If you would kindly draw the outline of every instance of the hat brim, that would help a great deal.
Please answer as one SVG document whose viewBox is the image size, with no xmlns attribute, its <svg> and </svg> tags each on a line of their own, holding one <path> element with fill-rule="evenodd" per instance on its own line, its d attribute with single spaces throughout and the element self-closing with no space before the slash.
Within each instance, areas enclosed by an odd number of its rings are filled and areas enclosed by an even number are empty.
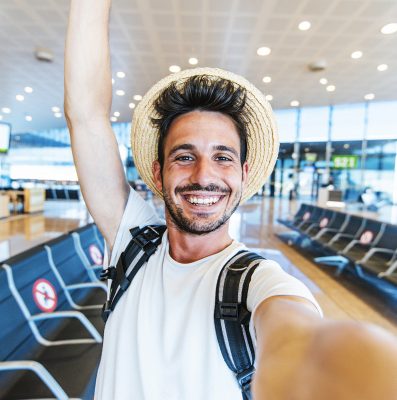
<svg viewBox="0 0 397 400">
<path fill-rule="evenodd" d="M 152 167 L 154 161 L 158 159 L 157 148 L 159 132 L 152 124 L 152 117 L 158 117 L 154 108 L 154 103 L 162 91 L 172 82 L 183 83 L 187 78 L 198 75 L 205 75 L 209 77 L 226 79 L 245 89 L 247 94 L 246 107 L 248 115 L 247 132 L 247 150 L 248 180 L 243 191 L 241 202 L 245 201 L 259 191 L 273 170 L 278 154 L 279 142 L 276 124 L 273 112 L 270 105 L 263 94 L 253 85 L 244 78 L 233 73 L 215 68 L 196 68 L 182 71 L 165 77 L 152 87 L 141 100 L 134 112 L 131 133 L 131 146 L 135 164 L 141 178 L 156 195 L 162 197 L 162 193 L 157 188 L 154 182 Z"/>
</svg>

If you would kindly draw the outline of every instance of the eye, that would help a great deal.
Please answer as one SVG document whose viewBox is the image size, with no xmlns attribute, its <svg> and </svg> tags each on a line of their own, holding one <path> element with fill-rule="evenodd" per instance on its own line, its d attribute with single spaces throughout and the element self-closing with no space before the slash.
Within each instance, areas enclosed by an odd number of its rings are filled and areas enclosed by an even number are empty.
<svg viewBox="0 0 397 400">
<path fill-rule="evenodd" d="M 233 161 L 231 157 L 223 155 L 219 155 L 218 157 L 217 155 L 215 159 L 218 161 L 225 161 L 223 162 L 227 161 L 225 162 L 229 161 Z"/>
<path fill-rule="evenodd" d="M 193 161 L 193 157 L 191 156 L 185 155 L 181 155 L 183 156 L 179 156 L 175 158 L 177 162 L 178 161 Z"/>
</svg>

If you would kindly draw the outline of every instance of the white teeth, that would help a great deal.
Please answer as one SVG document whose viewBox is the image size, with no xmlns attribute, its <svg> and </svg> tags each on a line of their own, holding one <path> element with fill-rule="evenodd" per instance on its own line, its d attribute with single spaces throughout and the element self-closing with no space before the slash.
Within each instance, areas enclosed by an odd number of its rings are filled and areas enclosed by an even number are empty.
<svg viewBox="0 0 397 400">
<path fill-rule="evenodd" d="M 187 201 L 191 203 L 191 204 L 202 205 L 212 205 L 216 203 L 220 200 L 220 196 L 215 197 L 199 198 L 198 198 L 194 196 L 190 196 L 186 197 Z"/>
</svg>

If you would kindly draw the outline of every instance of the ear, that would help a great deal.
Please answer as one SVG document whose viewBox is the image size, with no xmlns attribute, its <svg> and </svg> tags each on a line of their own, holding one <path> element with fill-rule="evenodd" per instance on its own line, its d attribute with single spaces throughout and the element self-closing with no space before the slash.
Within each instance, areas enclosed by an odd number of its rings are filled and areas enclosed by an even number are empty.
<svg viewBox="0 0 397 400">
<path fill-rule="evenodd" d="M 245 161 L 242 167 L 242 181 L 243 187 L 244 189 L 246 185 L 248 180 L 248 176 L 249 170 L 247 161 Z"/>
<path fill-rule="evenodd" d="M 152 170 L 154 182 L 156 186 L 156 188 L 160 191 L 162 191 L 162 181 L 161 168 L 160 164 L 158 160 L 154 160 L 152 164 Z"/>
</svg>

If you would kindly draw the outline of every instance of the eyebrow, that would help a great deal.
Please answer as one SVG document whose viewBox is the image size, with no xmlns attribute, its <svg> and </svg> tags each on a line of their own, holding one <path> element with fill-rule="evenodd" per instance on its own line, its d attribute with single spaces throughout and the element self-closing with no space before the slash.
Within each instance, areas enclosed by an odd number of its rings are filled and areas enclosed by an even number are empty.
<svg viewBox="0 0 397 400">
<path fill-rule="evenodd" d="M 170 151 L 169 156 L 171 156 L 180 150 L 195 150 L 196 148 L 197 147 L 192 144 L 187 143 L 185 144 L 177 145 L 173 147 Z M 224 151 L 229 152 L 237 157 L 239 157 L 239 155 L 237 151 L 233 148 L 228 146 L 222 145 L 217 145 L 212 148 L 215 150 L 220 151 Z"/>
</svg>

